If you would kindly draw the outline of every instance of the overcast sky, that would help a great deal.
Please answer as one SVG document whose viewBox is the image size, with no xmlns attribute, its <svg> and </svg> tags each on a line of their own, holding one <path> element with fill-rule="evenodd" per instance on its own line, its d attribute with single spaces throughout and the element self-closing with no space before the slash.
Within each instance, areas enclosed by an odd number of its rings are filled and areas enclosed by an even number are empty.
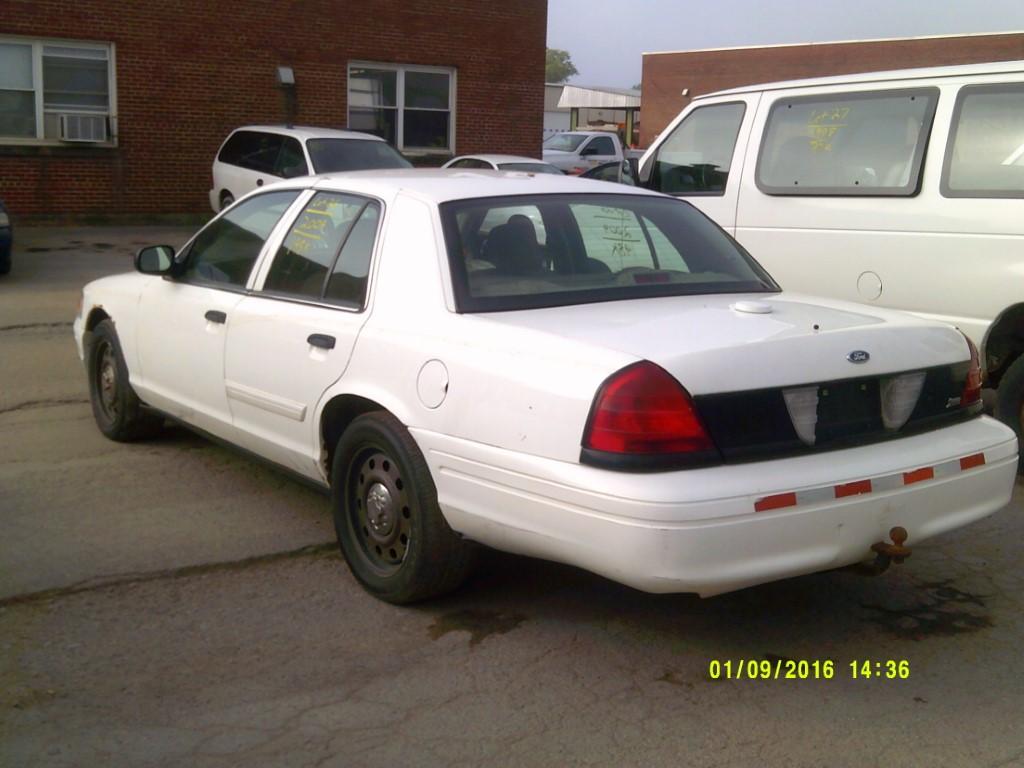
<svg viewBox="0 0 1024 768">
<path fill-rule="evenodd" d="M 548 0 L 548 46 L 568 50 L 579 74 L 569 81 L 577 84 L 628 87 L 641 81 L 641 53 L 716 47 L 985 32 L 1024 31 L 1024 0 L 798 0 Z"/>
</svg>

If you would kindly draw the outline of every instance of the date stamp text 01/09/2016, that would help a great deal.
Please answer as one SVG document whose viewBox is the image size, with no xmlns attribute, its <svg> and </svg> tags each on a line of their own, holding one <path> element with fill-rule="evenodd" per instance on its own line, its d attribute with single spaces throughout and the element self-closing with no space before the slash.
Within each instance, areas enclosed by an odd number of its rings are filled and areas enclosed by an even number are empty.
<svg viewBox="0 0 1024 768">
<path fill-rule="evenodd" d="M 711 680 L 783 680 L 832 679 L 836 677 L 837 663 L 830 659 L 796 660 L 778 657 L 771 659 L 711 659 L 708 670 Z M 910 661 L 887 659 L 878 661 L 866 660 L 852 660 L 848 664 L 838 666 L 853 679 L 876 679 L 905 680 L 910 677 Z"/>
</svg>

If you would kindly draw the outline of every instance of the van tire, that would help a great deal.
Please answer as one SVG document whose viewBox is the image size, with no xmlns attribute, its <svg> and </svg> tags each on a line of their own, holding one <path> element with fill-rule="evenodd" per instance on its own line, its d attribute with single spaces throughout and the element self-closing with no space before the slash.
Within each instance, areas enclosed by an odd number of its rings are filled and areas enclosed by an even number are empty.
<svg viewBox="0 0 1024 768">
<path fill-rule="evenodd" d="M 225 190 L 221 195 L 220 202 L 220 210 L 222 211 L 232 205 L 235 201 L 233 194 L 229 191 Z"/>
<path fill-rule="evenodd" d="M 1017 433 L 1019 446 L 1024 439 L 1024 354 L 1015 360 L 1001 378 L 997 392 L 997 398 L 995 414 L 998 419 L 1012 428 Z M 1024 474 L 1024 452 L 1019 459 L 1018 474 Z"/>
</svg>

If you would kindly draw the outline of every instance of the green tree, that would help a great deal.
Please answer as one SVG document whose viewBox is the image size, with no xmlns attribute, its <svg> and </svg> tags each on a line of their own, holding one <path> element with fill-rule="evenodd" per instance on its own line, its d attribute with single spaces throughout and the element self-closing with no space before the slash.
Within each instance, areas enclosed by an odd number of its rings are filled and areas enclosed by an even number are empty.
<svg viewBox="0 0 1024 768">
<path fill-rule="evenodd" d="M 549 83 L 564 83 L 571 77 L 578 74 L 578 72 L 571 60 L 570 54 L 565 50 L 548 48 L 546 51 L 546 60 L 545 81 Z"/>
</svg>

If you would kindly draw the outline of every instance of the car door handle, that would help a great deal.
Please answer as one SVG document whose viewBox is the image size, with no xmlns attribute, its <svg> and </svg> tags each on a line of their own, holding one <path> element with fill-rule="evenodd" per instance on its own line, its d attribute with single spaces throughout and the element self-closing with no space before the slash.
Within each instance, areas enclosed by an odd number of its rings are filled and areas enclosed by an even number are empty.
<svg viewBox="0 0 1024 768">
<path fill-rule="evenodd" d="M 205 319 L 211 322 L 221 324 L 226 323 L 227 316 L 225 312 L 216 310 L 208 310 L 205 314 Z"/>
<path fill-rule="evenodd" d="M 329 350 L 334 348 L 336 343 L 335 337 L 323 334 L 311 334 L 307 340 L 310 345 Z"/>
</svg>

